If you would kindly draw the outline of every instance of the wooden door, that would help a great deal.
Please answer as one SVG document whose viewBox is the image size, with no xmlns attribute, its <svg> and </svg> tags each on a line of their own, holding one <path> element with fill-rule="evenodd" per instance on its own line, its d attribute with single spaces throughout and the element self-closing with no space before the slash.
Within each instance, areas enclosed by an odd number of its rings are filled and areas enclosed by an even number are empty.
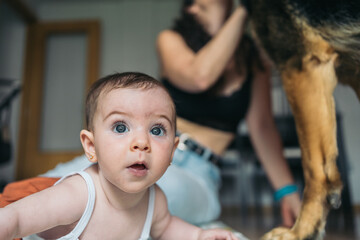
<svg viewBox="0 0 360 240">
<path fill-rule="evenodd" d="M 19 142 L 16 178 L 22 179 L 36 176 L 53 168 L 59 163 L 67 161 L 83 153 L 78 135 L 84 123 L 84 102 L 87 88 L 98 78 L 99 46 L 99 34 L 100 26 L 98 21 L 77 21 L 75 22 L 59 22 L 35 23 L 28 27 L 24 77 L 22 91 L 22 107 L 20 121 Z"/>
</svg>

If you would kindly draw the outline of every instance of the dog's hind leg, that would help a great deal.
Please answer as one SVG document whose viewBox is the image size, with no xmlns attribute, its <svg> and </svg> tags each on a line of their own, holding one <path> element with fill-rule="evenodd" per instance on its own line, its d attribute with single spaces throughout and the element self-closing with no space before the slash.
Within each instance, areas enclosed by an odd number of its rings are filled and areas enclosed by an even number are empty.
<svg viewBox="0 0 360 240">
<path fill-rule="evenodd" d="M 285 67 L 282 73 L 283 84 L 295 118 L 300 145 L 302 153 L 302 162 L 304 171 L 305 183 L 304 193 L 301 212 L 295 224 L 292 229 L 279 228 L 275 229 L 264 236 L 263 239 L 322 239 L 329 209 L 333 207 L 338 207 L 340 203 L 340 196 L 342 185 L 339 173 L 336 164 L 337 151 L 336 134 L 336 123 L 335 106 L 333 96 L 333 91 L 337 83 L 334 67 L 337 55 L 324 40 L 319 37 L 310 36 L 313 38 L 305 38 L 313 40 L 305 47 L 309 48 L 308 54 L 303 56 L 301 70 L 293 67 Z"/>
</svg>

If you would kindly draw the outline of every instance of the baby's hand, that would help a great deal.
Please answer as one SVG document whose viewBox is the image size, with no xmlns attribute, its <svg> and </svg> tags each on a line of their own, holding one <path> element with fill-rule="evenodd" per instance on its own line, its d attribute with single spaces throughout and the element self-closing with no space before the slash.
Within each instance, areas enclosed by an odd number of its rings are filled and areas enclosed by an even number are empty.
<svg viewBox="0 0 360 240">
<path fill-rule="evenodd" d="M 199 236 L 198 240 L 239 240 L 232 232 L 222 229 L 209 229 L 207 230 L 202 230 Z"/>
</svg>

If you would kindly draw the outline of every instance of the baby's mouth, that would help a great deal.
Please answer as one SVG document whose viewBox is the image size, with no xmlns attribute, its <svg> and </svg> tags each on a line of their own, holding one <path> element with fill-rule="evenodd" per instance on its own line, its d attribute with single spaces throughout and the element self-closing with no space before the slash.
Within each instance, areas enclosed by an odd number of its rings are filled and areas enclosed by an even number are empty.
<svg viewBox="0 0 360 240">
<path fill-rule="evenodd" d="M 147 175 L 148 169 L 147 165 L 144 163 L 138 162 L 140 163 L 135 163 L 129 166 L 128 169 L 130 173 L 137 177 L 142 177 Z"/>
<path fill-rule="evenodd" d="M 144 165 L 146 164 L 134 164 L 129 167 L 130 168 L 131 168 L 135 170 L 145 170 L 148 168 Z"/>
</svg>

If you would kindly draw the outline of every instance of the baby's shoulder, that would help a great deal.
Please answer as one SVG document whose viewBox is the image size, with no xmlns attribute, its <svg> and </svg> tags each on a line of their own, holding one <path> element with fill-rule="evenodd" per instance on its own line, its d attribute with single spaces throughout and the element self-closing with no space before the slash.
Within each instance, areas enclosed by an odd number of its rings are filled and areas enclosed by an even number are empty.
<svg viewBox="0 0 360 240">
<path fill-rule="evenodd" d="M 85 187 L 86 190 L 86 182 L 82 176 L 78 174 L 73 174 L 65 177 L 64 177 L 55 184 L 54 187 L 62 188 L 66 188 L 70 191 L 75 191 L 80 190 Z"/>
<path fill-rule="evenodd" d="M 151 231 L 151 235 L 156 238 L 160 236 L 161 236 L 165 229 L 168 225 L 171 216 L 168 210 L 166 197 L 164 193 L 159 186 L 155 185 L 155 190 L 156 194 L 155 201 L 155 206 L 153 218 Z"/>
<path fill-rule="evenodd" d="M 73 198 L 76 196 L 76 202 L 78 202 L 82 204 L 82 205 L 86 204 L 89 193 L 89 189 L 93 188 L 94 184 L 94 175 L 86 170 L 85 174 L 75 173 L 67 176 L 62 179 L 57 183 L 53 186 L 56 190 L 61 192 L 66 196 Z"/>
<path fill-rule="evenodd" d="M 162 201 L 167 201 L 166 198 L 166 197 L 162 189 L 156 184 L 154 184 L 154 187 L 153 185 L 155 192 L 155 200 Z"/>
<path fill-rule="evenodd" d="M 155 196 L 154 211 L 156 215 L 161 215 L 166 214 L 166 213 L 168 210 L 167 200 L 166 196 L 162 190 L 159 186 L 155 184 L 154 186 L 155 190 Z"/>
</svg>

